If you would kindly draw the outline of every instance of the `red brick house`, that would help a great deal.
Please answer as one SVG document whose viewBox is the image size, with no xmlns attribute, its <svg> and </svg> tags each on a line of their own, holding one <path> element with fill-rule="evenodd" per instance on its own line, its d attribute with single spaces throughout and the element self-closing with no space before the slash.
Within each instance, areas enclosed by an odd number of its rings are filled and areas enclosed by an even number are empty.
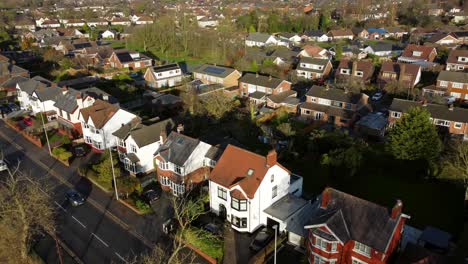
<svg viewBox="0 0 468 264">
<path fill-rule="evenodd" d="M 417 45 L 413 44 L 409 44 L 409 46 L 408 44 L 399 58 L 398 57 L 398 62 L 408 63 L 429 62 L 433 62 L 437 55 L 437 50 L 433 47 Z"/>
<path fill-rule="evenodd" d="M 435 87 L 434 85 L 428 86 L 423 88 L 423 93 L 426 94 L 442 96 L 448 95 L 451 96 L 457 100 L 463 101 L 468 100 L 468 72 L 452 71 L 441 71 L 438 76 L 437 81 Z"/>
<path fill-rule="evenodd" d="M 374 72 L 374 67 L 372 61 L 353 61 L 346 59 L 342 59 L 336 71 L 335 76 L 338 79 L 343 78 L 347 78 L 351 77 L 362 80 L 364 82 L 369 82 Z"/>
<path fill-rule="evenodd" d="M 402 237 L 404 225 L 409 216 L 402 213 L 403 202 L 398 199 L 392 210 L 332 188 L 326 188 L 319 197 L 315 209 L 311 214 L 309 222 L 304 228 L 308 230 L 308 236 L 306 240 L 307 256 L 310 263 L 356 264 L 379 263 L 387 263 L 392 255 L 396 250 Z"/>
<path fill-rule="evenodd" d="M 468 50 L 451 50 L 449 54 L 447 61 L 446 70 L 449 71 L 464 71 L 468 69 Z"/>
<path fill-rule="evenodd" d="M 246 73 L 239 80 L 239 88 L 243 96 L 249 97 L 258 104 L 266 102 L 266 96 L 271 95 L 275 95 L 283 93 L 291 90 L 291 82 L 277 78 L 276 77 L 259 75 L 259 74 Z"/>
<path fill-rule="evenodd" d="M 422 72 L 421 71 L 421 66 L 414 64 L 399 63 L 395 63 L 390 61 L 391 62 L 383 62 L 379 74 L 377 78 L 377 82 L 381 88 L 387 84 L 387 83 L 395 81 L 400 82 L 404 84 L 409 88 L 413 88 L 420 81 Z"/>
<path fill-rule="evenodd" d="M 137 70 L 145 68 L 152 66 L 152 59 L 140 53 L 135 51 L 121 50 L 115 50 L 112 54 L 109 59 L 110 66 L 114 68 L 118 68 L 120 69 L 124 68 L 128 68 L 132 70 Z"/>
</svg>

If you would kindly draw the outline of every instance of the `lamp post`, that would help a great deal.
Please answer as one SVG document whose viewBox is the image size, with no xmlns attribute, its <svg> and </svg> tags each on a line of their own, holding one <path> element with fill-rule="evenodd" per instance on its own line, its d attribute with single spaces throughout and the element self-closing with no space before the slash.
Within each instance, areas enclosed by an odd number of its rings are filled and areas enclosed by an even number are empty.
<svg viewBox="0 0 468 264">
<path fill-rule="evenodd" d="M 51 156 L 52 156 L 50 144 L 49 139 L 47 133 L 47 131 L 45 127 L 44 116 L 44 112 L 41 112 L 40 115 L 41 115 L 41 119 L 43 128 L 45 135 L 45 136 L 47 143 L 50 157 Z"/>
<path fill-rule="evenodd" d="M 277 247 L 277 237 L 278 225 L 274 225 L 273 227 L 275 234 L 274 249 L 274 264 L 276 264 Z"/>
<path fill-rule="evenodd" d="M 114 169 L 112 153 L 111 147 L 109 147 L 109 151 L 111 166 L 112 173 L 115 193 L 116 199 L 118 202 L 119 198 L 116 181 Z M 104 130 L 102 130 L 104 142 L 103 142 L 106 148 L 107 146 L 107 142 L 106 138 L 105 134 L 106 135 Z"/>
</svg>

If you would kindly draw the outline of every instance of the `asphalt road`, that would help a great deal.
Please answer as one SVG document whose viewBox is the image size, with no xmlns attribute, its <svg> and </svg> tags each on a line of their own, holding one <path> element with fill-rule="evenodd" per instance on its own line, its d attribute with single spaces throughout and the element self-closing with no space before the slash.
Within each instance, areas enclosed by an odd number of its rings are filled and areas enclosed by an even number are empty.
<svg viewBox="0 0 468 264">
<path fill-rule="evenodd" d="M 43 190 L 47 193 L 51 194 L 54 205 L 57 209 L 57 224 L 58 236 L 76 255 L 83 263 L 125 263 L 125 260 L 139 254 L 149 251 L 149 247 L 141 240 L 115 221 L 104 212 L 88 202 L 81 206 L 73 207 L 66 202 L 64 194 L 70 187 L 49 174 L 48 170 L 44 168 L 32 160 L 26 155 L 21 147 L 15 144 L 11 144 L 4 138 L 0 136 L 0 147 L 6 160 L 13 164 L 20 160 L 20 172 L 35 181 L 39 181 Z M 79 189 L 80 186 L 75 186 Z"/>
</svg>

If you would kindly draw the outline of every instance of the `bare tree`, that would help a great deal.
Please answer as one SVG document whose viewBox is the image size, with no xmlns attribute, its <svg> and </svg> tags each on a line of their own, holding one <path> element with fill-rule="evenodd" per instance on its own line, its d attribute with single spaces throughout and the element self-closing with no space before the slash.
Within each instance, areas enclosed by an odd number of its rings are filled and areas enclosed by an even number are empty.
<svg viewBox="0 0 468 264">
<path fill-rule="evenodd" d="M 33 237 L 44 231 L 52 233 L 55 233 L 54 214 L 54 210 L 50 198 L 43 189 L 39 188 L 39 183 L 23 174 L 19 172 L 19 161 L 17 167 L 8 169 L 8 176 L 1 181 L 0 186 L 0 231 L 2 235 L 0 237 L 0 263 L 34 263 L 37 261 L 30 255 L 31 246 Z"/>
</svg>

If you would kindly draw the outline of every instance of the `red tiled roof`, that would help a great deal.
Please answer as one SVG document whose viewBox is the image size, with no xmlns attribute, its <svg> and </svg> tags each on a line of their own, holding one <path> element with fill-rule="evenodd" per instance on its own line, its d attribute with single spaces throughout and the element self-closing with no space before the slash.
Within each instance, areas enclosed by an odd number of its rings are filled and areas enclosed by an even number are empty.
<svg viewBox="0 0 468 264">
<path fill-rule="evenodd" d="M 373 72 L 373 63 L 370 61 L 356 61 L 357 65 L 356 66 L 356 70 L 364 72 L 363 73 L 363 77 L 361 77 L 365 80 L 371 77 Z M 342 59 L 337 69 L 336 74 L 337 76 L 341 75 L 340 73 L 340 69 L 348 69 L 352 70 L 353 65 L 353 61 L 346 59 Z"/>
<path fill-rule="evenodd" d="M 246 199 L 246 198 L 242 192 L 240 190 L 236 189 L 232 191 L 231 190 L 230 195 L 231 197 L 237 199 L 241 200 Z"/>
<path fill-rule="evenodd" d="M 436 49 L 433 47 L 417 45 L 413 44 L 409 44 L 404 50 L 401 56 L 404 57 L 414 58 L 421 59 L 429 60 L 429 55 L 432 54 L 430 53 Z M 413 55 L 413 51 L 417 51 L 421 52 L 421 55 L 419 56 L 415 56 Z"/>
<path fill-rule="evenodd" d="M 383 62 L 381 67 L 381 71 L 379 75 L 379 78 L 383 80 L 387 80 L 388 79 L 382 77 L 382 73 L 385 72 L 390 72 L 395 73 L 397 74 L 397 78 L 400 78 L 400 72 L 403 65 L 405 69 L 405 75 L 411 75 L 411 86 L 414 85 L 415 80 L 419 71 L 421 67 L 419 65 L 413 64 L 400 63 L 388 62 Z"/>
<path fill-rule="evenodd" d="M 102 128 L 112 117 L 119 109 L 117 106 L 111 104 L 101 100 L 96 100 L 92 106 L 87 107 L 80 110 L 80 112 L 86 122 L 89 122 L 88 121 L 90 117 L 93 122 L 94 126 L 98 129 Z"/>
<path fill-rule="evenodd" d="M 452 50 L 449 54 L 447 61 L 447 63 L 452 63 L 463 64 L 467 65 L 468 63 L 468 62 L 462 62 L 458 61 L 458 57 L 468 57 L 468 50 Z"/>
</svg>

